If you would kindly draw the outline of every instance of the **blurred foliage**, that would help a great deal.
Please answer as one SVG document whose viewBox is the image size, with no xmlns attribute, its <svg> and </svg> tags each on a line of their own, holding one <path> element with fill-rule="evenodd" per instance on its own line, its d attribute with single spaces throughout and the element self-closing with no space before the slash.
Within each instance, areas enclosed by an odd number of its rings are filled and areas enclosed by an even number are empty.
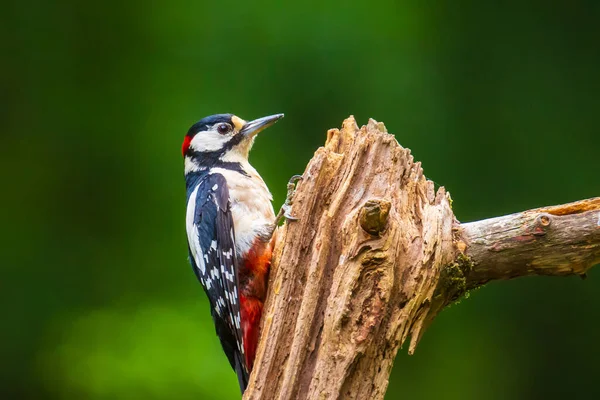
<svg viewBox="0 0 600 400">
<path fill-rule="evenodd" d="M 0 398 L 10 399 L 226 399 L 238 397 L 237 381 L 220 349 L 210 318 L 206 299 L 188 264 L 184 226 L 184 187 L 179 143 L 190 125 L 205 115 L 230 111 L 248 119 L 284 111 L 287 118 L 260 136 L 250 158 L 274 193 L 276 206 L 283 202 L 286 178 L 302 171 L 314 151 L 324 142 L 326 130 L 353 113 L 362 124 L 370 117 L 385 122 L 389 130 L 422 161 L 427 176 L 451 190 L 457 217 L 465 221 L 600 195 L 598 152 L 600 148 L 600 3 L 596 1 L 518 2 L 445 1 L 439 2 L 377 0 L 362 3 L 253 1 L 93 2 L 31 0 L 4 4 L 0 29 L 3 45 L 0 80 L 3 104 L 0 111 L 2 325 Z M 424 337 L 414 357 L 401 350 L 390 383 L 387 399 L 465 399 L 600 398 L 600 388 L 595 383 L 600 355 L 600 272 L 592 270 L 588 279 L 530 278 L 489 285 L 441 314 Z"/>
</svg>

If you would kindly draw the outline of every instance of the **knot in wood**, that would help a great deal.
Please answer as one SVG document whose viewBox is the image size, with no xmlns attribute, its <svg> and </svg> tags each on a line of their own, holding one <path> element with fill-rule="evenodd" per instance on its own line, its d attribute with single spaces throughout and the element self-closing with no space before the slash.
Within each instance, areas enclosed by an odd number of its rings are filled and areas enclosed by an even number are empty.
<svg viewBox="0 0 600 400">
<path fill-rule="evenodd" d="M 545 227 L 550 225 L 551 223 L 551 216 L 548 214 L 545 213 L 538 216 L 538 221 L 540 225 Z"/>
<path fill-rule="evenodd" d="M 392 204 L 389 201 L 381 199 L 371 199 L 364 204 L 360 211 L 359 218 L 359 222 L 364 231 L 374 236 L 378 236 L 385 230 L 389 213 Z"/>
</svg>

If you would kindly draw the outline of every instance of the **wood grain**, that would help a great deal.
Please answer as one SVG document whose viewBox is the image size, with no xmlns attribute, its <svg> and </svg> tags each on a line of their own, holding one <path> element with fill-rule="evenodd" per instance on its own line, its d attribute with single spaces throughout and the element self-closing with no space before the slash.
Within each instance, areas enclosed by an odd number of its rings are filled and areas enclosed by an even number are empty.
<svg viewBox="0 0 600 400">
<path fill-rule="evenodd" d="M 443 187 L 435 191 L 433 183 L 425 178 L 420 163 L 387 132 L 384 125 L 373 120 L 360 129 L 351 116 L 343 122 L 343 128 L 328 130 L 326 145 L 318 149 L 306 168 L 294 198 L 293 213 L 300 220 L 288 222 L 277 231 L 267 300 L 264 308 L 261 336 L 254 367 L 244 399 L 384 399 L 394 359 L 400 346 L 410 337 L 409 353 L 413 351 L 424 330 L 444 307 L 472 288 L 493 280 L 534 274 L 553 275 L 582 274 L 600 259 L 600 199 L 592 199 L 563 206 L 550 207 L 462 225 L 453 216 L 450 197 Z"/>
</svg>

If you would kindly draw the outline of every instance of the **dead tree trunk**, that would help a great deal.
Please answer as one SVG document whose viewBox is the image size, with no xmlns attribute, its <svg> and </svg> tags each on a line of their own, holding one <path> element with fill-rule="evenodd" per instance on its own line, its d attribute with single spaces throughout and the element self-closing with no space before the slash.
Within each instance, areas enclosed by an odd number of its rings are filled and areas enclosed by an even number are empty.
<svg viewBox="0 0 600 400">
<path fill-rule="evenodd" d="M 453 215 L 449 193 L 426 179 L 419 163 L 414 162 L 409 150 L 402 148 L 382 124 L 372 120 L 360 129 L 352 117 L 343 122 L 342 130 L 330 129 L 325 147 L 320 148 L 308 165 L 294 199 L 293 212 L 300 220 L 288 223 L 278 232 L 257 357 L 245 399 L 383 399 L 394 359 L 400 346 L 410 336 L 409 352 L 413 352 L 424 330 L 442 309 L 470 289 L 490 281 L 534 274 L 553 275 L 583 274 L 600 259 L 600 198 L 460 225 Z"/>
</svg>

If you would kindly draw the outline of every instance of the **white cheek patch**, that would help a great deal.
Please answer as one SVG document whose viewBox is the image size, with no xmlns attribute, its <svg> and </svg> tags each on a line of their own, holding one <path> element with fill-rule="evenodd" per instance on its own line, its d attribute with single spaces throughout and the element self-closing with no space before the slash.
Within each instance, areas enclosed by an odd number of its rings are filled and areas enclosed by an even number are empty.
<svg viewBox="0 0 600 400">
<path fill-rule="evenodd" d="M 232 138 L 226 135 L 222 135 L 216 132 L 209 131 L 207 132 L 201 132 L 195 135 L 191 141 L 190 146 L 193 150 L 200 152 L 204 152 L 215 151 L 222 149 L 227 142 Z"/>
</svg>

